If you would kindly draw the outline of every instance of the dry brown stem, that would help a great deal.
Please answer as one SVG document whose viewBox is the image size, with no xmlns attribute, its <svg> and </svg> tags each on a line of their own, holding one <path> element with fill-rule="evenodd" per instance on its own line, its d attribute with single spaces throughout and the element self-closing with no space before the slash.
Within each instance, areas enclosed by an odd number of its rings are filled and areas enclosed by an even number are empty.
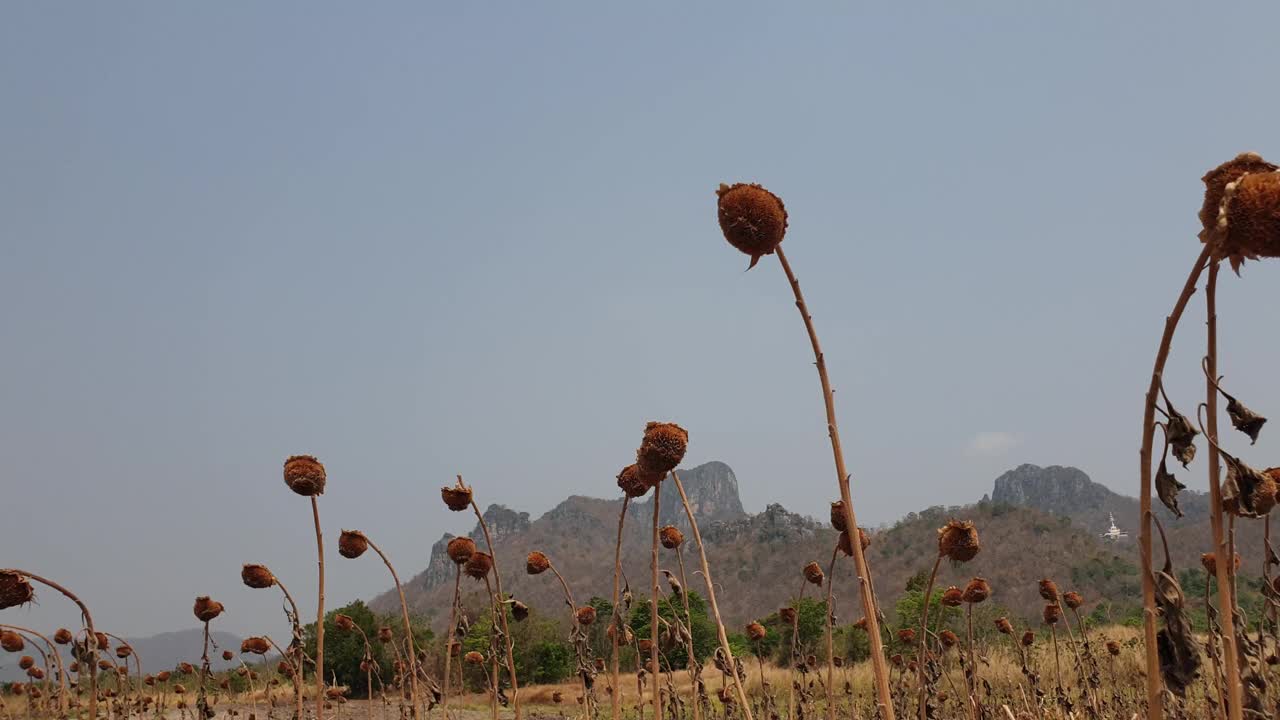
<svg viewBox="0 0 1280 720">
<path fill-rule="evenodd" d="M 1214 261 L 1209 264 L 1206 286 L 1207 348 L 1205 364 L 1207 378 L 1206 421 L 1206 435 L 1209 440 L 1208 459 L 1211 529 L 1216 559 L 1216 571 L 1221 619 L 1227 696 L 1225 699 L 1230 720 L 1242 720 L 1242 691 L 1234 621 L 1235 594 L 1232 580 L 1234 552 L 1224 543 L 1222 499 L 1220 481 L 1220 456 L 1218 446 L 1218 415 L 1217 411 L 1218 393 L 1214 380 L 1217 376 L 1217 339 L 1216 288 L 1220 262 Z"/>
<path fill-rule="evenodd" d="M 1211 247 L 1206 245 L 1196 260 L 1171 313 L 1167 316 L 1160 344 L 1157 351 L 1148 391 L 1145 396 L 1140 461 L 1140 507 L 1142 518 L 1140 525 L 1140 549 L 1143 589 L 1145 670 L 1148 720 L 1161 720 L 1163 716 L 1162 682 L 1156 636 L 1156 615 L 1155 590 L 1152 561 L 1151 499 L 1152 491 L 1152 462 L 1155 421 L 1155 410 L 1164 369 L 1177 325 L 1196 287 L 1197 282 L 1211 254 Z"/>
<path fill-rule="evenodd" d="M 780 245 L 775 252 L 792 288 L 796 306 L 803 319 L 814 355 L 824 398 L 829 438 L 831 443 L 847 528 L 852 533 L 858 528 L 850 488 L 850 477 L 845 464 L 835 412 L 834 397 L 819 340 L 798 282 Z M 877 699 L 882 720 L 894 720 L 894 707 L 889 681 L 889 672 L 884 655 L 877 607 L 870 581 L 869 569 L 861 542 L 851 541 L 864 611 L 866 617 L 871 659 L 875 678 Z"/>
<path fill-rule="evenodd" d="M 750 705 L 741 680 L 736 671 L 736 665 L 723 620 L 719 610 L 713 581 L 700 531 L 685 491 L 677 473 L 672 471 L 671 476 L 680 497 L 698 547 L 702 573 L 707 591 L 708 600 L 716 625 L 721 648 L 728 666 L 733 670 L 731 675 L 736 694 L 745 720 L 754 720 Z"/>
</svg>

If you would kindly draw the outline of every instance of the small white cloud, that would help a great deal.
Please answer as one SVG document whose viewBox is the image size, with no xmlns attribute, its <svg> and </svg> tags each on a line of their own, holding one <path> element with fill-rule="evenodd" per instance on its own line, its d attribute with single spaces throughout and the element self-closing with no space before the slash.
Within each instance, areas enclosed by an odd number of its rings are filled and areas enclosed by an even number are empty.
<svg viewBox="0 0 1280 720">
<path fill-rule="evenodd" d="M 979 433 L 971 439 L 966 449 L 966 454 L 971 456 L 994 457 L 1005 455 L 1019 443 L 1019 439 L 1012 433 L 1000 431 L 986 431 Z"/>
</svg>

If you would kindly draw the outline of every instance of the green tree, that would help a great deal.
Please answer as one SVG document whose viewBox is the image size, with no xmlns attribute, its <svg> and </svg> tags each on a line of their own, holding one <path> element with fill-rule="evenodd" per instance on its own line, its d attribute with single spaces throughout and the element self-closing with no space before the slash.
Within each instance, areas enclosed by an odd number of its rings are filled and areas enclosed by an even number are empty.
<svg viewBox="0 0 1280 720">
<path fill-rule="evenodd" d="M 576 662 L 573 649 L 566 643 L 549 640 L 544 640 L 531 647 L 528 652 L 530 662 L 526 666 L 529 678 L 535 683 L 556 683 L 565 680 L 573 675 Z"/>
<path fill-rule="evenodd" d="M 704 662 L 718 646 L 717 630 L 713 621 L 709 619 L 706 603 L 698 593 L 687 590 L 692 624 L 690 631 L 692 636 L 695 656 L 700 662 Z M 648 602 L 639 602 L 632 606 L 629 624 L 637 638 L 649 638 L 651 614 Z M 677 620 L 683 624 L 685 620 L 683 604 L 680 600 L 665 596 L 659 600 L 659 617 L 674 627 Z M 682 642 L 677 642 L 674 646 L 661 652 L 660 657 L 664 668 L 678 669 L 687 667 L 687 650 Z M 659 628 L 660 637 L 667 626 L 660 623 Z"/>
<path fill-rule="evenodd" d="M 803 656 L 825 647 L 826 604 L 824 600 L 803 598 L 797 606 L 797 651 Z M 761 641 L 761 654 L 771 653 L 778 665 L 788 666 L 792 647 L 793 626 L 782 619 L 776 611 L 761 621 L 768 631 L 765 640 Z"/>
<path fill-rule="evenodd" d="M 366 672 L 359 667 L 366 654 L 365 642 L 360 633 L 354 630 L 344 631 L 335 625 L 335 617 L 340 614 L 350 617 L 369 640 L 371 653 L 376 668 L 373 673 L 374 690 L 378 688 L 378 677 L 389 683 L 394 676 L 395 648 L 376 639 L 379 628 L 384 626 L 391 629 L 397 647 L 404 648 L 401 616 L 377 616 L 362 601 L 358 600 L 346 606 L 326 613 L 325 621 L 325 681 L 349 688 L 352 696 L 364 698 L 370 696 Z M 433 637 L 431 630 L 419 620 L 411 619 L 415 648 L 421 650 L 428 647 Z M 316 648 L 315 622 L 304 627 L 304 640 L 307 654 L 313 658 Z"/>
<path fill-rule="evenodd" d="M 897 631 L 909 628 L 918 632 L 924 603 L 924 582 L 919 588 L 906 590 L 895 605 L 894 620 L 891 629 L 892 635 L 889 641 L 893 646 L 899 644 Z M 962 608 L 949 607 L 942 604 L 941 599 L 944 591 L 936 588 L 932 594 L 929 606 L 929 630 L 935 633 L 943 629 L 956 629 L 956 625 L 963 617 Z"/>
<path fill-rule="evenodd" d="M 597 620 L 588 630 L 589 643 L 594 657 L 608 658 L 612 650 L 611 641 L 607 633 L 608 627 L 612 619 L 613 605 L 609 599 L 594 596 L 586 603 L 595 609 L 597 614 Z"/>
<path fill-rule="evenodd" d="M 547 683 L 563 681 L 573 675 L 576 664 L 574 650 L 568 639 L 563 623 L 567 624 L 567 619 L 552 619 L 533 609 L 525 620 L 517 622 L 510 612 L 510 605 L 505 605 L 513 646 L 513 657 L 519 682 Z M 464 679 L 468 687 L 477 691 L 487 688 L 487 675 L 492 672 L 491 632 L 493 625 L 492 613 L 482 613 L 472 622 L 466 635 L 460 639 L 463 653 L 478 652 L 487 658 L 483 666 L 464 665 Z M 499 663 L 505 663 L 505 648 L 499 645 L 497 653 Z M 508 679 L 505 669 L 500 669 L 499 682 L 505 685 Z"/>
</svg>

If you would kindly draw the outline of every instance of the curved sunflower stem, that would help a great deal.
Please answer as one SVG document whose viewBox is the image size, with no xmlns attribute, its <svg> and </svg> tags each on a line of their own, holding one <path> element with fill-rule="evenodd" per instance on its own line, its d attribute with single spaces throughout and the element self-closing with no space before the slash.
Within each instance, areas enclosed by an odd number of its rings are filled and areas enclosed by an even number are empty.
<svg viewBox="0 0 1280 720">
<path fill-rule="evenodd" d="M 303 698 L 302 687 L 303 677 L 301 657 L 304 653 L 303 644 L 303 637 L 298 606 L 288 588 L 272 573 L 274 582 L 280 589 L 289 607 L 285 612 L 293 633 L 288 653 L 282 653 L 296 670 L 291 679 L 294 695 L 294 720 L 302 720 L 303 710 Z"/>
<path fill-rule="evenodd" d="M 1144 399 L 1144 409 L 1140 455 L 1140 508 L 1142 519 L 1140 526 L 1140 546 L 1144 615 L 1145 672 L 1148 720 L 1161 720 L 1163 716 L 1162 682 L 1156 636 L 1156 615 L 1155 590 L 1152 560 L 1151 498 L 1152 492 L 1152 460 L 1157 394 L 1161 389 L 1163 372 L 1177 326 L 1196 287 L 1197 282 L 1211 256 L 1211 247 L 1207 244 L 1196 260 L 1171 313 L 1167 316 L 1163 333 L 1157 352 L 1148 390 Z"/>
<path fill-rule="evenodd" d="M 570 610 L 571 618 L 571 636 L 579 668 L 578 673 L 582 695 L 582 708 L 584 718 L 589 718 L 592 713 L 591 693 L 588 687 L 587 680 L 583 673 L 588 660 L 581 641 L 581 629 L 577 614 L 578 607 L 568 584 L 555 566 L 548 561 L 548 566 L 559 582 Z"/>
<path fill-rule="evenodd" d="M 7 572 L 19 574 L 41 583 L 61 593 L 77 605 L 82 614 L 82 619 L 88 632 L 86 639 L 86 647 L 91 647 L 90 679 L 89 716 L 91 720 L 97 718 L 97 659 L 96 632 L 91 615 L 86 605 L 73 593 L 58 583 L 30 572 L 14 568 L 8 568 L 0 572 Z"/>
<path fill-rule="evenodd" d="M 1 629 L 10 629 L 22 633 L 41 656 L 42 664 L 45 677 L 42 681 L 43 691 L 50 696 L 49 685 L 52 673 L 48 654 L 34 638 L 38 637 L 49 646 L 50 652 L 57 654 L 52 645 L 40 635 L 31 631 L 27 631 L 15 626 L 0 625 Z M 51 700 L 47 698 L 44 704 L 48 709 L 52 707 Z M 29 706 L 34 705 L 34 701 L 28 693 L 28 700 Z M 36 714 L 36 708 L 31 707 L 32 715 Z"/>
<path fill-rule="evenodd" d="M 862 545 L 854 536 L 858 531 L 850 487 L 850 477 L 845 464 L 835 412 L 834 397 L 818 337 L 798 282 L 780 245 L 775 252 L 791 286 L 797 308 L 803 319 L 814 355 L 824 398 L 829 439 L 831 443 L 847 528 L 851 535 L 851 541 L 870 642 L 870 653 L 881 720 L 894 720 L 894 704 L 889 682 L 889 672 L 885 658 L 877 608 L 868 567 Z"/>
<path fill-rule="evenodd" d="M 504 646 L 505 658 L 511 685 L 511 701 L 513 705 L 515 720 L 521 720 L 522 714 L 513 651 L 513 640 L 508 629 L 507 612 L 498 613 L 504 638 Z M 488 526 L 472 495 L 471 506 L 484 535 L 488 552 L 492 561 L 492 571 L 496 595 L 500 601 L 504 600 L 500 574 L 495 551 Z M 464 486 L 462 476 L 458 474 L 457 481 L 459 486 Z M 495 681 L 495 697 L 497 685 Z"/>
<path fill-rule="evenodd" d="M 414 644 L 413 633 L 407 604 L 400 580 L 396 571 L 385 554 L 373 541 L 366 536 L 369 545 L 383 561 L 392 576 L 397 590 L 402 611 L 402 621 L 406 637 L 408 661 L 408 668 L 410 676 L 410 714 L 412 718 L 417 718 L 419 714 L 417 677 L 418 673 L 417 656 Z"/>
<path fill-rule="evenodd" d="M 698 547 L 702 574 L 707 589 L 708 601 L 717 626 L 718 639 L 728 667 L 732 669 L 731 675 L 737 697 L 746 720 L 755 720 L 741 679 L 737 671 L 737 667 L 718 606 L 715 588 L 700 531 L 685 491 L 677 473 L 672 471 L 671 476 L 679 495 Z M 890 717 L 883 720 L 892 720 Z"/>
<path fill-rule="evenodd" d="M 18 626 L 5 624 L 0 626 L 0 628 L 7 628 L 17 631 L 27 633 L 40 639 L 47 646 L 49 653 L 53 656 L 58 673 L 60 691 L 59 696 L 59 711 L 61 718 L 67 715 L 68 692 L 69 694 L 66 672 L 62 661 L 61 654 L 50 640 L 42 634 L 30 629 Z M 48 669 L 46 662 L 46 674 Z"/>
<path fill-rule="evenodd" d="M 143 672 L 140 655 L 133 647 L 122 638 L 111 633 L 102 633 L 122 644 L 130 648 L 130 655 L 133 659 L 137 672 L 137 681 L 139 684 L 137 688 L 139 701 L 141 700 L 142 690 Z M 134 688 L 133 681 L 128 681 L 128 688 L 131 692 Z M 124 663 L 126 671 L 126 679 L 128 668 L 128 659 L 124 658 Z"/>
</svg>

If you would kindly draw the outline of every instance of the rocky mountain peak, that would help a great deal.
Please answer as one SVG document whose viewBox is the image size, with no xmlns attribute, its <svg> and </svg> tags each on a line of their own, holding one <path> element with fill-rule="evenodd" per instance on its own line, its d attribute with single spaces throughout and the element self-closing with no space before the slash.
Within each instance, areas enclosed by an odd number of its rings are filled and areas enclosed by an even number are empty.
<svg viewBox="0 0 1280 720">
<path fill-rule="evenodd" d="M 490 504 L 483 514 L 484 520 L 488 527 L 493 542 L 497 543 L 501 540 L 527 530 L 531 523 L 529 513 L 514 511 L 501 504 Z M 475 540 L 483 542 L 484 536 L 482 527 L 478 522 L 469 535 Z"/>
<path fill-rule="evenodd" d="M 995 481 L 991 498 L 993 502 L 1023 507 L 1029 507 L 1060 515 L 1074 515 L 1081 512 L 1103 511 L 1118 498 L 1117 494 L 1102 485 L 1093 482 L 1086 473 L 1076 467 L 1056 466 L 1042 467 L 1030 464 L 1023 464 L 999 476 Z"/>
<path fill-rule="evenodd" d="M 1139 521 L 1139 507 L 1136 499 L 1116 492 L 1094 481 L 1083 471 L 1074 467 L 1053 465 L 1045 467 L 1029 464 L 1023 464 L 1000 475 L 995 481 L 993 491 L 989 499 L 992 503 L 1029 508 L 1071 519 L 1076 524 L 1096 532 L 1104 532 L 1110 525 L 1112 515 L 1122 529 L 1136 528 Z M 1207 496 L 1192 490 L 1184 490 L 1180 496 L 1180 505 L 1188 522 L 1197 521 L 1207 515 Z M 1175 519 L 1158 503 L 1155 510 L 1167 524 Z"/>
<path fill-rule="evenodd" d="M 723 462 L 711 461 L 690 469 L 677 471 L 693 512 L 701 526 L 721 522 L 728 522 L 745 517 L 746 513 L 740 498 L 738 481 L 732 469 Z M 690 527 L 674 483 L 668 480 L 663 484 L 662 503 L 659 514 L 661 523 L 675 526 L 687 531 Z M 652 516 L 652 494 L 646 501 L 633 504 L 636 514 Z"/>
</svg>

